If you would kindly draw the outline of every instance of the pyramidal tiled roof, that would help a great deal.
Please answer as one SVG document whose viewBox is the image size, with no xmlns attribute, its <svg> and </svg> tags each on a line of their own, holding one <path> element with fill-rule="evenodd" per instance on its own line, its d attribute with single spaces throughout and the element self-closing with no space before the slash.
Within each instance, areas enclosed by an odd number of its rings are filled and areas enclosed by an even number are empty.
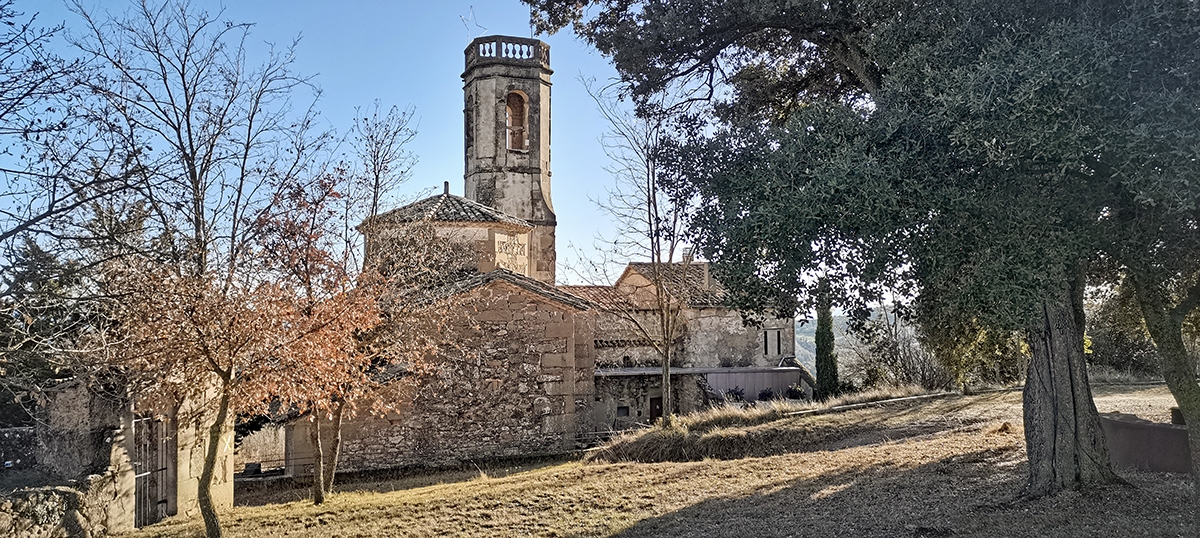
<svg viewBox="0 0 1200 538">
<path fill-rule="evenodd" d="M 534 227 L 528 222 L 477 202 L 445 192 L 372 217 L 363 222 L 364 226 L 376 224 L 419 222 L 423 221 L 457 223 L 480 223 L 494 225 L 516 231 L 525 232 L 530 230 Z"/>
</svg>

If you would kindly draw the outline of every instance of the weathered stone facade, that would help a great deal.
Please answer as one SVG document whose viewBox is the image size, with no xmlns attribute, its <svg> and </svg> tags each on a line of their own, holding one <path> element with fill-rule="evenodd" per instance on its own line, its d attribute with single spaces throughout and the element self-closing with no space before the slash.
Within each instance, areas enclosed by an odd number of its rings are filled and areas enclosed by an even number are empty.
<svg viewBox="0 0 1200 538">
<path fill-rule="evenodd" d="M 776 367 L 785 357 L 794 357 L 794 326 L 790 318 L 767 318 L 761 326 L 746 325 L 737 311 L 722 307 L 700 306 L 683 310 L 680 332 L 675 345 L 673 366 L 695 368 L 718 367 Z M 654 311 L 642 310 L 634 312 L 601 312 L 597 314 L 596 362 L 599 368 L 653 367 L 661 364 L 658 352 L 629 318 L 634 317 L 657 338 L 659 333 Z"/>
<path fill-rule="evenodd" d="M 464 293 L 463 318 L 450 335 L 452 343 L 431 359 L 434 372 L 414 391 L 411 406 L 385 417 L 363 416 L 346 422 L 343 428 L 343 450 L 338 470 L 349 471 L 412 466 L 447 466 L 470 460 L 560 453 L 574 448 L 577 434 L 590 425 L 593 388 L 592 323 L 585 304 L 526 277 L 502 271 L 481 275 L 479 285 Z M 292 424 L 288 444 L 289 473 L 296 475 L 309 474 L 312 458 L 307 421 Z"/>
<path fill-rule="evenodd" d="M 597 374 L 597 369 L 649 368 L 661 364 L 647 337 L 597 299 L 570 287 L 555 288 L 555 215 L 551 199 L 549 46 L 537 40 L 492 35 L 474 40 L 465 52 L 464 91 L 464 198 L 445 192 L 369 218 L 359 229 L 364 234 L 368 266 L 406 229 L 415 222 L 431 224 L 441 238 L 472 245 L 477 263 L 462 266 L 479 272 L 458 285 L 456 296 L 468 299 L 456 330 L 446 336 L 451 343 L 431 359 L 435 374 L 396 399 L 408 403 L 384 418 L 362 414 L 342 425 L 341 472 L 410 466 L 440 466 L 478 459 L 558 453 L 575 448 L 578 440 L 662 415 L 661 377 L 644 371 Z M 719 306 L 719 294 L 703 263 L 679 265 L 678 282 L 686 285 L 683 332 L 674 339 L 679 367 L 777 366 L 781 358 L 794 354 L 790 320 L 769 320 L 764 328 L 744 326 L 739 314 Z M 616 285 L 602 287 L 654 326 L 652 309 L 646 308 L 648 281 L 639 264 L 632 264 Z M 311 474 L 312 453 L 308 421 L 290 423 L 285 441 L 286 472 L 295 475 Z M 673 379 L 674 413 L 688 413 L 707 404 L 707 374 L 682 372 Z M 358 402 L 359 410 L 372 407 L 368 402 Z"/>
<path fill-rule="evenodd" d="M 464 82 L 465 158 L 465 197 L 529 222 L 534 227 L 529 240 L 529 275 L 553 286 L 556 277 L 555 214 L 551 200 L 550 142 L 551 138 L 551 70 L 549 66 L 549 46 L 538 40 L 501 36 L 492 36 L 475 39 L 465 51 L 466 65 L 462 77 Z"/>
<path fill-rule="evenodd" d="M 616 431 L 630 428 L 638 424 L 649 424 L 663 415 L 662 392 L 662 375 L 598 375 L 595 379 L 595 393 L 593 405 L 592 428 L 597 432 Z M 672 375 L 672 392 L 675 414 L 685 414 L 703 409 L 708 403 L 703 388 L 706 377 L 701 374 Z"/>
<path fill-rule="evenodd" d="M 166 516 L 180 514 L 190 517 L 198 514 L 198 486 L 207 446 L 207 432 L 213 415 L 210 409 L 185 403 L 173 409 L 163 409 L 135 418 L 133 400 L 118 390 L 108 390 L 78 381 L 70 381 L 42 391 L 38 404 L 35 451 L 36 468 L 53 482 L 81 484 L 76 492 L 106 510 L 102 525 L 111 532 L 133 530 L 135 522 L 152 523 Z M 217 469 L 211 493 L 218 509 L 232 508 L 233 498 L 232 426 L 218 449 Z M 71 496 L 53 495 L 38 497 L 48 502 L 61 498 L 70 501 Z M 86 516 L 95 522 L 97 515 Z"/>
<path fill-rule="evenodd" d="M 25 445 L 30 452 L 23 458 L 37 463 L 28 472 L 45 486 L 19 489 L 0 498 L 0 536 L 102 536 L 110 532 L 126 532 L 134 529 L 135 481 L 130 455 L 134 447 L 132 437 L 132 407 L 119 390 L 112 393 L 99 392 L 79 381 L 68 381 L 39 393 L 33 442 Z"/>
<path fill-rule="evenodd" d="M 710 277 L 706 262 L 689 262 L 652 267 L 648 264 L 631 263 L 613 286 L 561 286 L 563 290 L 589 299 L 598 305 L 595 347 L 597 369 L 595 427 L 619 429 L 651 422 L 663 413 L 661 397 L 661 357 L 655 343 L 664 341 L 653 283 L 649 275 L 656 271 L 675 304 L 680 308 L 672 351 L 674 413 L 687 413 L 709 403 L 706 393 L 711 391 L 717 396 L 730 389 L 743 391 L 747 400 L 754 400 L 763 389 L 771 389 L 772 396 L 783 395 L 792 384 L 803 384 L 800 368 L 779 368 L 794 358 L 794 323 L 792 318 L 766 318 L 760 326 L 746 324 L 740 313 L 721 304 L 724 289 Z"/>
</svg>

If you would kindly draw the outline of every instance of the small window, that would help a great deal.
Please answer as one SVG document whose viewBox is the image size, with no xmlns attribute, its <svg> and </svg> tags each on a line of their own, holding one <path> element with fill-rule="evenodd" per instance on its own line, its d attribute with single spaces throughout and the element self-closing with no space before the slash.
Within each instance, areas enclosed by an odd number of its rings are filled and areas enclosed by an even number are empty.
<svg viewBox="0 0 1200 538">
<path fill-rule="evenodd" d="M 528 150 L 528 145 L 527 125 L 528 113 L 526 99 L 522 93 L 514 91 L 508 94 L 506 100 L 507 147 L 511 150 Z"/>
<path fill-rule="evenodd" d="M 764 356 L 778 355 L 782 354 L 782 330 L 763 330 L 763 352 Z M 774 343 L 774 353 L 772 353 L 771 344 L 773 339 Z"/>
<path fill-rule="evenodd" d="M 616 412 L 616 416 L 621 417 L 628 417 L 630 414 L 630 408 L 627 406 L 618 406 Z"/>
</svg>

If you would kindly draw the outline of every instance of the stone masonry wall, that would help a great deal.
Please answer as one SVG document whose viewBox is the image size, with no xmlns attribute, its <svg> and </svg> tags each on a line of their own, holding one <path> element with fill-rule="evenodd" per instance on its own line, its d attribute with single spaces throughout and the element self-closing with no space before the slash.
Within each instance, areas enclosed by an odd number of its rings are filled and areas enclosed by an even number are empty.
<svg viewBox="0 0 1200 538">
<path fill-rule="evenodd" d="M 132 531 L 132 516 L 128 512 L 131 503 L 113 501 L 119 499 L 132 498 L 132 492 L 128 490 L 128 480 L 119 472 L 114 471 L 99 475 L 88 476 L 79 488 L 52 486 L 22 489 L 0 497 L 0 536 L 15 538 L 55 538 L 98 537 Z"/>
<path fill-rule="evenodd" d="M 791 319 L 766 319 L 762 327 L 744 325 L 739 311 L 725 308 L 689 308 L 684 313 L 685 319 L 678 342 L 673 367 L 777 367 L 781 356 L 794 356 L 794 337 Z M 645 339 L 635 325 L 621 314 L 606 312 L 598 315 L 596 362 L 602 368 L 641 367 L 656 367 L 661 365 L 658 353 Z M 762 341 L 763 329 L 782 331 L 778 354 L 764 355 Z M 657 335 L 657 322 L 653 317 L 653 310 L 637 313 L 641 324 Z"/>
<path fill-rule="evenodd" d="M 596 378 L 595 386 L 593 414 L 593 427 L 596 432 L 624 430 L 639 424 L 648 424 L 650 413 L 650 399 L 662 397 L 662 375 L 632 375 L 630 376 L 605 376 Z M 704 374 L 672 375 L 672 390 L 676 414 L 685 414 L 703 409 L 705 405 L 705 395 L 701 387 Z M 621 407 L 628 408 L 628 415 L 620 415 L 617 410 Z"/>
<path fill-rule="evenodd" d="M 589 425 L 594 365 L 591 356 L 592 328 L 588 314 L 546 299 L 506 282 L 495 281 L 470 293 L 470 302 L 463 311 L 474 312 L 473 321 L 465 317 L 452 334 L 453 347 L 447 347 L 435 359 L 435 373 L 418 390 L 407 410 L 384 417 L 362 416 L 344 423 L 340 472 L 413 466 L 445 466 L 471 460 L 559 453 L 574 448 L 576 434 Z M 298 422 L 289 435 L 289 461 L 312 461 L 307 422 Z M 288 464 L 293 474 L 305 474 L 311 470 Z"/>
</svg>

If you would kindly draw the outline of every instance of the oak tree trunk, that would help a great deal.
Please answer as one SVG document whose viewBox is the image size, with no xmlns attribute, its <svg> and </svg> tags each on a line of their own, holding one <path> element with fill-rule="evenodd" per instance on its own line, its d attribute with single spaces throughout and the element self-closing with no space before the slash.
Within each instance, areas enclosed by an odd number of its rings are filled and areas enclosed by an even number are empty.
<svg viewBox="0 0 1200 538">
<path fill-rule="evenodd" d="M 321 505 L 325 500 L 325 491 L 323 483 L 324 473 L 323 465 L 324 459 L 320 429 L 320 423 L 319 410 L 314 406 L 311 411 L 312 417 L 312 426 L 310 430 L 310 438 L 313 450 L 313 475 L 312 492 L 314 505 Z"/>
<path fill-rule="evenodd" d="M 1053 295 L 1043 300 L 1039 317 L 1028 330 L 1028 342 L 1032 351 L 1023 394 L 1024 424 L 1030 475 L 1024 492 L 1025 497 L 1037 497 L 1067 489 L 1076 489 L 1119 480 L 1112 469 L 1106 442 L 1088 382 L 1083 351 L 1083 312 L 1082 307 L 1083 275 L 1079 275 L 1070 282 L 1064 282 Z"/>
<path fill-rule="evenodd" d="M 1161 367 L 1164 378 L 1184 418 L 1187 428 L 1194 492 L 1193 514 L 1195 531 L 1200 535 L 1200 427 L 1193 427 L 1200 424 L 1200 381 L 1197 377 L 1195 359 L 1189 355 L 1182 336 L 1182 321 L 1197 307 L 1196 303 L 1200 295 L 1200 284 L 1192 288 L 1183 302 L 1178 305 L 1171 305 L 1164 287 L 1132 269 L 1130 274 L 1147 329 L 1161 358 Z"/>
<path fill-rule="evenodd" d="M 326 457 L 323 465 L 324 471 L 323 482 L 325 491 L 331 493 L 333 488 L 334 479 L 337 466 L 340 455 L 340 450 L 342 442 L 342 428 L 344 412 L 346 404 L 344 400 L 339 400 L 334 408 L 331 429 L 331 437 L 330 444 L 326 451 Z"/>
<path fill-rule="evenodd" d="M 217 411 L 213 424 L 210 426 L 204 461 L 198 483 L 197 500 L 205 527 L 205 534 L 207 538 L 219 538 L 223 535 L 219 519 L 212 496 L 211 489 L 214 479 L 217 458 L 229 415 L 230 397 L 230 390 L 228 381 L 223 380 L 220 390 Z"/>
</svg>

